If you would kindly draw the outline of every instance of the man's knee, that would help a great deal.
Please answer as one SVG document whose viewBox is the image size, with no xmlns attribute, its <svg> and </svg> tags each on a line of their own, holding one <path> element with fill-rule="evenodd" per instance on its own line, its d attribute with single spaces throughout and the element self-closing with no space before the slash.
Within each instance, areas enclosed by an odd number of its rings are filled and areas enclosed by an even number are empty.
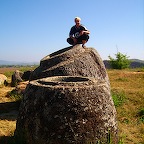
<svg viewBox="0 0 144 144">
<path fill-rule="evenodd" d="M 88 41 L 89 37 L 89 35 L 85 34 L 84 33 L 81 37 L 81 40 L 85 40 Z"/>
<path fill-rule="evenodd" d="M 67 38 L 67 42 L 71 45 L 75 44 L 74 43 L 73 39 L 71 38 Z"/>
<path fill-rule="evenodd" d="M 89 37 L 90 36 L 85 34 L 84 36 L 84 40 L 88 41 Z"/>
</svg>

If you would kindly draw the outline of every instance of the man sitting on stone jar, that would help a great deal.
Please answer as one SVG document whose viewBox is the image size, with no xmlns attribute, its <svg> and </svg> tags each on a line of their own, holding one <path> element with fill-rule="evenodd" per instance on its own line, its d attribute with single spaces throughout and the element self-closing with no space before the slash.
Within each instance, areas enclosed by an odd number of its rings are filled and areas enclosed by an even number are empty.
<svg viewBox="0 0 144 144">
<path fill-rule="evenodd" d="M 69 33 L 69 39 L 68 37 L 67 42 L 71 45 L 82 44 L 82 47 L 85 48 L 85 43 L 88 41 L 89 37 L 90 31 L 87 30 L 85 26 L 84 28 L 84 26 L 80 24 L 81 18 L 77 17 L 75 17 L 74 22 L 75 20 L 75 24 L 72 28 L 71 26 L 71 29 Z"/>
</svg>

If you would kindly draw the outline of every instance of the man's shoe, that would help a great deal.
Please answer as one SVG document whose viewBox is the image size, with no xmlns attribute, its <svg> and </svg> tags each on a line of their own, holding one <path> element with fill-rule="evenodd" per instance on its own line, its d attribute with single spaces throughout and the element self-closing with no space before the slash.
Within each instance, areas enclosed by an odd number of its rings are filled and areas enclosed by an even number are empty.
<svg viewBox="0 0 144 144">
<path fill-rule="evenodd" d="M 82 46 L 83 48 L 87 48 L 86 47 L 83 43 Z"/>
</svg>

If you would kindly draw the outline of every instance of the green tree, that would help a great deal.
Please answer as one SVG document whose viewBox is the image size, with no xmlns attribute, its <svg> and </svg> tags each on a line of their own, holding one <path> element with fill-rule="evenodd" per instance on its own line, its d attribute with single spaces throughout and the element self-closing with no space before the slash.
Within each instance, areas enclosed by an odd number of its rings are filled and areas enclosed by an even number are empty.
<svg viewBox="0 0 144 144">
<path fill-rule="evenodd" d="M 116 54 L 115 53 L 116 58 L 117 59 L 115 59 L 110 56 L 108 56 L 110 60 L 110 64 L 113 69 L 122 69 L 129 68 L 130 64 L 130 60 L 128 58 L 130 57 L 119 52 Z"/>
</svg>

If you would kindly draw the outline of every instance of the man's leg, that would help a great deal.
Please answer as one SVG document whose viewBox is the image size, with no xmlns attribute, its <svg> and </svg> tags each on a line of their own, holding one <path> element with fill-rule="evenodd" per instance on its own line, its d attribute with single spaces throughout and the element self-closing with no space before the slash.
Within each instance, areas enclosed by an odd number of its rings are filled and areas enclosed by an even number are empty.
<svg viewBox="0 0 144 144">
<path fill-rule="evenodd" d="M 67 42 L 71 45 L 75 44 L 74 43 L 73 39 L 71 38 L 67 38 Z"/>
</svg>

